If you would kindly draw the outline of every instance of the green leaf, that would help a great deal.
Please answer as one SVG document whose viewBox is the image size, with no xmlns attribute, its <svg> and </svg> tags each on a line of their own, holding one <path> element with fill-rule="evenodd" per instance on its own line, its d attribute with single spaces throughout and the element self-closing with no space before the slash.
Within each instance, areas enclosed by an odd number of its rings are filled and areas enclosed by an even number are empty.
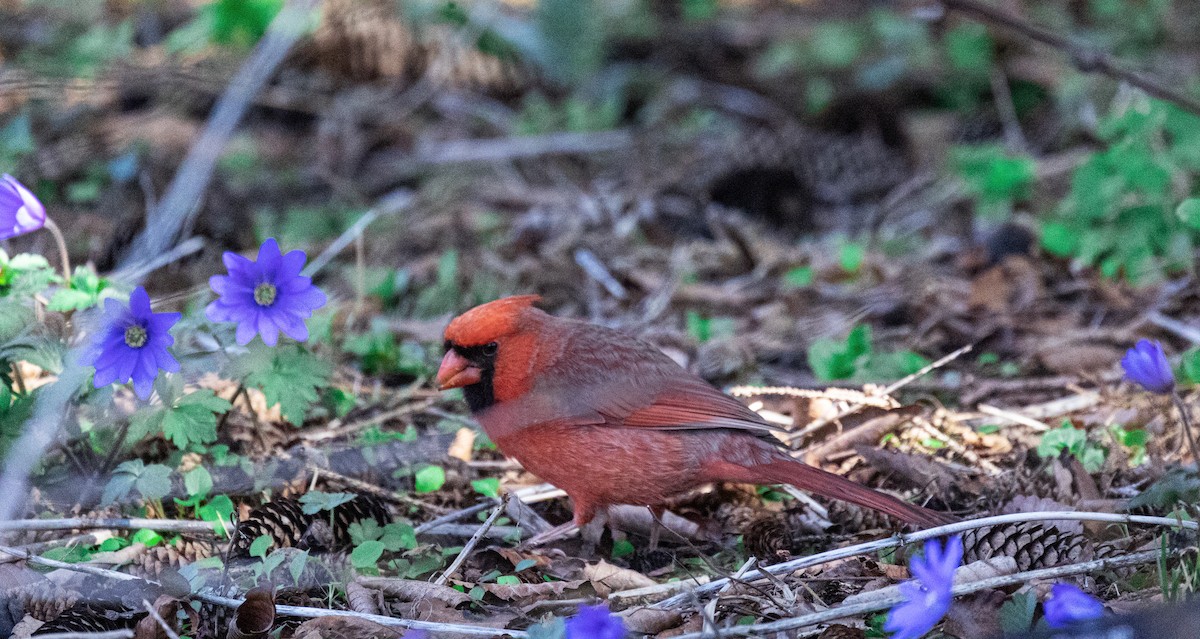
<svg viewBox="0 0 1200 639">
<path fill-rule="evenodd" d="M 78 266 L 67 287 L 57 290 L 47 304 L 47 309 L 58 312 L 66 312 L 87 309 L 99 303 L 102 294 L 109 286 L 109 281 L 99 276 L 89 268 L 84 266 Z"/>
<path fill-rule="evenodd" d="M 47 304 L 47 309 L 52 311 L 61 312 L 67 312 L 81 310 L 89 308 L 95 305 L 98 301 L 95 296 L 87 292 L 64 288 L 56 291 L 51 297 Z"/>
<path fill-rule="evenodd" d="M 212 390 L 202 389 L 187 394 L 178 399 L 170 409 L 165 411 L 161 425 L 164 436 L 173 442 L 179 449 L 185 449 L 191 444 L 207 444 L 217 440 L 217 416 L 230 410 L 232 406 L 229 402 L 215 395 Z"/>
<path fill-rule="evenodd" d="M 519 578 L 515 576 L 511 575 L 503 575 L 496 578 L 496 584 L 501 585 L 519 585 L 521 582 Z"/>
<path fill-rule="evenodd" d="M 950 29 L 945 35 L 946 52 L 952 66 L 959 70 L 977 72 L 987 72 L 993 63 L 994 53 L 992 40 L 984 26 L 973 22 L 964 22 Z"/>
<path fill-rule="evenodd" d="M 636 549 L 628 539 L 622 539 L 614 542 L 612 549 L 612 556 L 614 559 L 633 555 Z"/>
<path fill-rule="evenodd" d="M 306 566 L 308 558 L 308 551 L 304 550 L 296 555 L 289 564 L 289 573 L 294 583 L 301 583 L 301 577 Z"/>
<path fill-rule="evenodd" d="M 256 343 L 245 356 L 241 357 L 233 366 L 234 376 L 244 378 L 248 385 L 256 386 L 262 390 L 269 405 L 279 405 L 284 419 L 295 425 L 301 425 L 309 408 L 319 397 L 318 390 L 328 385 L 333 368 L 329 361 L 319 358 L 297 345 L 287 346 L 272 349 L 261 343 Z"/>
<path fill-rule="evenodd" d="M 169 467 L 159 464 L 150 464 L 145 467 L 138 477 L 135 486 L 144 498 L 155 500 L 161 499 L 169 493 L 171 488 L 170 476 L 172 471 Z"/>
<path fill-rule="evenodd" d="M 824 20 L 817 23 L 809 40 L 809 52 L 816 63 L 822 66 L 832 68 L 845 68 L 850 66 L 862 55 L 867 43 L 866 34 L 857 24 L 847 21 Z"/>
<path fill-rule="evenodd" d="M 1015 636 L 1025 634 L 1032 628 L 1034 616 L 1038 601 L 1035 591 L 1031 590 L 1015 593 L 999 609 L 999 619 L 1001 627 L 1005 636 Z"/>
<path fill-rule="evenodd" d="M 792 288 L 806 288 L 812 285 L 814 278 L 814 269 L 810 266 L 799 266 L 791 269 L 784 274 L 783 279 L 785 286 Z"/>
<path fill-rule="evenodd" d="M 1077 252 L 1080 245 L 1080 237 L 1078 233 L 1063 222 L 1052 222 L 1043 223 L 1042 228 L 1041 245 L 1051 254 L 1060 257 L 1068 257 L 1073 255 Z"/>
<path fill-rule="evenodd" d="M 148 547 L 153 547 L 163 542 L 162 536 L 157 531 L 146 529 L 140 529 L 131 536 L 130 541 L 136 543 L 141 543 Z"/>
<path fill-rule="evenodd" d="M 274 543 L 274 542 L 270 535 L 263 534 L 256 538 L 251 544 L 248 550 L 249 556 L 254 557 L 265 558 L 267 551 Z"/>
<path fill-rule="evenodd" d="M 499 478 L 482 478 L 471 482 L 472 488 L 478 493 L 484 496 L 493 498 L 498 497 L 499 483 Z"/>
<path fill-rule="evenodd" d="M 226 495 L 217 495 L 197 509 L 197 515 L 201 520 L 213 523 L 214 531 L 221 535 L 229 531 L 228 523 L 234 510 L 233 501 Z"/>
<path fill-rule="evenodd" d="M 871 333 L 868 325 L 860 325 L 852 329 L 844 342 L 828 338 L 817 339 L 809 348 L 807 352 L 808 363 L 817 378 L 823 381 L 849 379 L 857 372 L 860 358 L 871 353 Z"/>
<path fill-rule="evenodd" d="M 514 568 L 514 571 L 519 573 L 534 567 L 537 565 L 537 561 L 532 559 L 524 559 L 518 562 Z"/>
<path fill-rule="evenodd" d="M 384 544 L 380 541 L 373 540 L 364 542 L 355 547 L 350 556 L 351 564 L 357 569 L 374 568 L 382 555 L 385 548 Z"/>
<path fill-rule="evenodd" d="M 1185 225 L 1194 230 L 1200 230 L 1200 198 L 1188 198 L 1179 204 L 1176 210 L 1176 215 Z"/>
<path fill-rule="evenodd" d="M 415 530 L 412 525 L 401 522 L 393 522 L 384 526 L 382 535 L 379 540 L 388 551 L 395 552 L 403 550 L 411 550 L 417 547 L 417 540 Z"/>
<path fill-rule="evenodd" d="M 839 247 L 839 263 L 843 271 L 851 274 L 858 273 L 864 263 L 866 255 L 866 250 L 864 245 L 856 242 L 842 242 Z"/>
<path fill-rule="evenodd" d="M 185 489 L 189 495 L 206 496 L 213 489 L 213 481 L 211 475 L 207 469 L 202 466 L 198 466 L 184 474 L 184 481 Z"/>
<path fill-rule="evenodd" d="M 300 497 L 299 500 L 302 506 L 302 511 L 306 514 L 313 515 L 324 510 L 332 510 L 338 506 L 346 503 L 355 499 L 357 495 L 353 493 L 327 493 L 320 491 L 313 490 Z"/>
<path fill-rule="evenodd" d="M 440 489 L 445 484 L 445 474 L 444 469 L 439 466 L 433 465 L 429 465 L 417 471 L 415 475 L 415 490 L 419 493 L 431 493 Z"/>
<path fill-rule="evenodd" d="M 128 473 L 119 473 L 114 473 L 106 485 L 101 498 L 102 505 L 110 505 L 127 496 L 137 480 L 137 475 Z"/>
</svg>

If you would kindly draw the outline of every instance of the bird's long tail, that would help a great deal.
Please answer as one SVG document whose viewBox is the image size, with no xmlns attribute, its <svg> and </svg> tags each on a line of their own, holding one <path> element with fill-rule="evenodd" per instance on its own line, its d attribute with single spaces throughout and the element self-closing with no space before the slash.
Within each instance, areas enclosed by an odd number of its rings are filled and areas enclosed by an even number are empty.
<svg viewBox="0 0 1200 639">
<path fill-rule="evenodd" d="M 787 484 L 828 498 L 842 500 L 887 514 L 909 523 L 924 527 L 934 527 L 958 521 L 955 517 L 908 503 L 890 495 L 865 487 L 841 476 L 785 457 L 781 456 L 771 461 L 750 466 L 743 466 L 729 462 L 722 462 L 710 470 L 724 480 L 760 484 Z"/>
</svg>

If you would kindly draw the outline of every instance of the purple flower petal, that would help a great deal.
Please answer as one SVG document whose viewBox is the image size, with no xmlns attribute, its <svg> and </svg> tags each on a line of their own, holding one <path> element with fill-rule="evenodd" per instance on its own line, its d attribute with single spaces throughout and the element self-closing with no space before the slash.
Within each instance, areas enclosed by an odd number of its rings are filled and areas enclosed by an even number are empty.
<svg viewBox="0 0 1200 639">
<path fill-rule="evenodd" d="M 607 606 L 582 606 L 576 615 L 566 620 L 565 625 L 565 639 L 623 639 L 626 635 L 625 627 L 621 618 L 609 612 Z"/>
<path fill-rule="evenodd" d="M 1074 586 L 1069 584 L 1061 583 L 1052 586 L 1050 596 L 1043 604 L 1044 615 L 1047 623 L 1051 628 L 1063 628 L 1078 622 L 1099 618 L 1104 614 L 1105 609 L 1103 603 Z"/>
<path fill-rule="evenodd" d="M 92 383 L 97 389 L 112 383 L 126 383 L 132 381 L 136 395 L 143 400 L 149 399 L 158 371 L 178 372 L 179 362 L 170 354 L 168 347 L 174 344 L 174 338 L 169 331 L 180 320 L 180 313 L 153 313 L 148 294 L 141 286 L 132 291 L 128 307 L 111 298 L 105 299 L 105 329 L 96 335 L 89 353 L 82 361 L 97 367 Z M 145 332 L 144 341 L 137 346 L 128 343 L 126 333 L 132 327 L 139 327 Z"/>
<path fill-rule="evenodd" d="M 12 176 L 4 173 L 0 178 L 0 240 L 5 240 L 41 229 L 46 221 L 46 212 L 44 207 L 34 194 Z"/>
<path fill-rule="evenodd" d="M 1159 342 L 1142 339 L 1132 348 L 1127 351 L 1121 362 L 1126 379 L 1141 386 L 1147 391 L 1163 394 L 1172 392 L 1175 385 L 1175 379 L 1169 362 Z"/>
<path fill-rule="evenodd" d="M 297 341 L 305 341 L 309 334 L 303 320 L 327 302 L 326 295 L 313 285 L 311 279 L 300 275 L 306 259 L 304 251 L 295 250 L 283 255 L 275 238 L 269 238 L 260 246 L 256 262 L 232 253 L 225 253 L 223 260 L 228 270 L 228 275 L 210 277 L 210 286 L 220 297 L 206 307 L 206 317 L 215 322 L 232 322 L 237 324 L 236 339 L 240 345 L 248 344 L 258 334 L 268 346 L 276 346 L 280 332 Z M 269 304 L 264 305 L 256 297 L 256 292 L 260 286 L 274 288 L 274 297 Z"/>
<path fill-rule="evenodd" d="M 930 540 L 924 545 L 924 556 L 910 561 L 910 570 L 917 579 L 901 583 L 898 588 L 906 600 L 890 609 L 883 629 L 893 634 L 892 639 L 916 639 L 928 633 L 948 611 L 953 599 L 952 592 L 954 572 L 962 561 L 963 549 L 961 538 L 957 536 L 951 538 L 943 545 L 936 540 Z"/>
</svg>

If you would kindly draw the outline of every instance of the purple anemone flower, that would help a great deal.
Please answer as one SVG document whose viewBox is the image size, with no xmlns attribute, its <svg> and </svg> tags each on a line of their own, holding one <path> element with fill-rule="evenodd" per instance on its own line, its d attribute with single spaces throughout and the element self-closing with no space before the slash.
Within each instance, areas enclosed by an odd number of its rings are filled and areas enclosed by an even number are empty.
<svg viewBox="0 0 1200 639">
<path fill-rule="evenodd" d="M 565 625 L 565 639 L 623 639 L 626 635 L 625 627 L 621 618 L 611 613 L 606 606 L 582 606 L 576 615 L 566 620 Z"/>
<path fill-rule="evenodd" d="M 44 207 L 34 194 L 12 176 L 4 173 L 0 178 L 0 240 L 6 240 L 41 229 L 46 224 L 46 212 Z"/>
<path fill-rule="evenodd" d="M 1156 341 L 1142 339 L 1137 342 L 1135 346 L 1127 351 L 1121 362 L 1126 379 L 1141 386 L 1147 391 L 1163 394 L 1169 393 L 1174 389 L 1175 379 L 1170 365 L 1160 343 Z"/>
<path fill-rule="evenodd" d="M 899 588 L 906 600 L 890 609 L 883 629 L 893 634 L 891 639 L 915 639 L 928 633 L 941 619 L 949 609 L 953 598 L 952 591 L 954 573 L 962 561 L 963 549 L 961 536 L 953 536 L 943 546 L 936 538 L 926 542 L 923 556 L 910 561 L 910 570 L 916 578 L 900 584 Z"/>
<path fill-rule="evenodd" d="M 305 341 L 309 335 L 305 320 L 326 303 L 326 295 L 312 284 L 311 278 L 299 275 L 306 261 L 306 253 L 297 249 L 282 256 L 276 239 L 270 238 L 261 245 L 256 261 L 252 261 L 233 252 L 226 252 L 223 257 L 229 275 L 210 277 L 210 286 L 220 297 L 206 307 L 206 316 L 212 321 L 237 322 L 236 340 L 240 345 L 247 345 L 257 333 L 268 346 L 275 346 L 280 332 L 298 341 Z"/>
<path fill-rule="evenodd" d="M 148 399 L 159 371 L 178 372 L 180 365 L 167 349 L 175 342 L 168 330 L 181 318 L 180 313 L 154 313 L 151 309 L 149 297 L 144 288 L 138 286 L 132 292 L 128 306 L 110 298 L 104 299 L 104 330 L 97 335 L 90 353 L 84 356 L 82 363 L 95 366 L 94 387 L 101 388 L 115 382 L 122 383 L 133 381 L 135 393 L 142 400 Z"/>
<path fill-rule="evenodd" d="M 1102 602 L 1072 585 L 1063 583 L 1059 583 L 1052 586 L 1049 598 L 1043 604 L 1044 616 L 1047 623 L 1052 629 L 1064 628 L 1074 623 L 1098 618 L 1103 616 L 1105 609 Z"/>
</svg>

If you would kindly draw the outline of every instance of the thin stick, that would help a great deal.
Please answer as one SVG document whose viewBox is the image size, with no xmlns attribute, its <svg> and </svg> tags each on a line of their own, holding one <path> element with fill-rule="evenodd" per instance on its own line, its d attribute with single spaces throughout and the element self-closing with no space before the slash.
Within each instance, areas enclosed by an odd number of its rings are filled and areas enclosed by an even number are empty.
<svg viewBox="0 0 1200 639">
<path fill-rule="evenodd" d="M 1187 406 L 1183 402 L 1178 390 L 1172 390 L 1171 395 L 1173 402 L 1180 413 L 1182 421 L 1185 439 L 1186 439 L 1193 458 L 1193 463 L 1200 464 L 1200 457 L 1191 424 L 1190 413 Z"/>
<path fill-rule="evenodd" d="M 451 564 L 433 583 L 436 585 L 444 585 L 450 576 L 456 572 L 488 530 L 505 510 L 503 504 L 499 504 L 493 511 L 486 521 L 482 524 L 478 530 L 467 542 Z"/>
<path fill-rule="evenodd" d="M 213 534 L 212 524 L 206 522 L 198 521 L 138 518 L 67 518 L 63 519 L 43 519 L 0 521 L 0 532 L 15 531 L 120 529 L 147 529 L 166 532 L 193 534 Z"/>
<path fill-rule="evenodd" d="M 69 285 L 72 273 L 69 256 L 66 245 L 64 236 L 60 228 L 53 221 L 50 217 L 46 217 L 44 228 L 49 231 L 51 235 L 55 240 L 60 257 L 64 280 L 65 285 Z"/>
<path fill-rule="evenodd" d="M 40 639 L 131 639 L 136 635 L 132 629 L 120 629 L 111 631 L 97 632 L 75 632 L 53 633 L 38 635 Z"/>
<path fill-rule="evenodd" d="M 436 633 L 455 633 L 465 635 L 492 637 L 498 633 L 495 628 L 459 624 L 428 622 L 339 610 L 290 606 L 276 606 L 279 615 L 313 618 L 328 616 L 356 617 L 391 627 L 403 627 L 426 630 Z M 128 574 L 84 564 L 74 564 L 45 558 L 27 553 L 19 549 L 0 545 L 0 552 L 17 555 L 31 563 L 54 568 L 64 569 L 120 581 L 140 581 L 158 585 L 155 581 L 143 579 Z M 217 605 L 232 608 L 240 606 L 245 600 L 218 596 L 206 593 L 194 593 L 191 597 Z M 501 633 L 517 639 L 528 639 L 528 633 L 517 630 L 505 630 Z M 70 637 L 77 637 L 81 635 L 66 635 Z M 93 635 L 82 635 L 90 639 Z M 133 637 L 129 634 L 121 637 Z"/>
<path fill-rule="evenodd" d="M 1033 40 L 1067 53 L 1076 68 L 1085 73 L 1098 72 L 1137 87 L 1154 97 L 1171 102 L 1191 112 L 1200 114 L 1200 102 L 1172 89 L 1160 80 L 1150 75 L 1127 69 L 1120 61 L 1097 48 L 1079 43 L 1003 10 L 976 0 L 943 0 L 942 5 L 947 9 L 974 15 L 977 19 L 1013 30 Z"/>
<path fill-rule="evenodd" d="M 402 212 L 411 206 L 415 198 L 411 191 L 401 190 L 387 196 L 373 208 L 365 213 L 348 228 L 332 243 L 306 266 L 301 274 L 311 277 L 322 269 L 338 254 L 358 238 L 372 222 L 382 216 L 396 214 Z"/>
<path fill-rule="evenodd" d="M 755 636 L 766 636 L 771 633 L 797 629 L 842 618 L 862 615 L 887 609 L 905 600 L 904 596 L 892 596 L 851 605 L 831 608 L 815 613 L 768 623 L 731 627 L 712 632 L 703 631 L 681 635 L 675 639 L 702 639 L 716 637 Z M 1093 571 L 1152 562 L 1158 558 L 1160 550 L 1152 550 L 1128 555 L 1068 565 L 1004 575 L 956 585 L 952 589 L 953 596 L 958 596 L 986 590 L 1019 584 L 1034 580 L 1050 579 L 1093 572 Z"/>
<path fill-rule="evenodd" d="M 179 635 L 175 633 L 150 602 L 143 598 L 142 602 L 148 613 L 159 625 L 161 628 L 170 639 L 180 639 Z"/>
<path fill-rule="evenodd" d="M 417 526 L 415 529 L 415 534 L 421 534 L 434 528 L 442 524 L 446 524 L 487 509 L 487 508 L 496 506 L 497 500 L 489 500 L 464 509 L 455 511 L 441 516 Z"/>
<path fill-rule="evenodd" d="M 837 549 L 772 565 L 746 575 L 745 580 L 749 581 L 764 578 L 764 573 L 782 574 L 854 556 L 870 554 L 884 549 L 908 545 L 924 540 L 989 526 L 1022 522 L 1062 520 L 1091 521 L 1178 527 L 1194 530 L 1200 529 L 1200 523 L 1170 518 L 1095 512 L 1064 511 L 1014 513 L 959 522 L 907 534 L 903 534 Z M 691 593 L 702 594 L 717 591 L 730 580 L 722 578 L 657 603 L 654 607 L 667 608 L 680 605 L 687 602 Z"/>
</svg>

